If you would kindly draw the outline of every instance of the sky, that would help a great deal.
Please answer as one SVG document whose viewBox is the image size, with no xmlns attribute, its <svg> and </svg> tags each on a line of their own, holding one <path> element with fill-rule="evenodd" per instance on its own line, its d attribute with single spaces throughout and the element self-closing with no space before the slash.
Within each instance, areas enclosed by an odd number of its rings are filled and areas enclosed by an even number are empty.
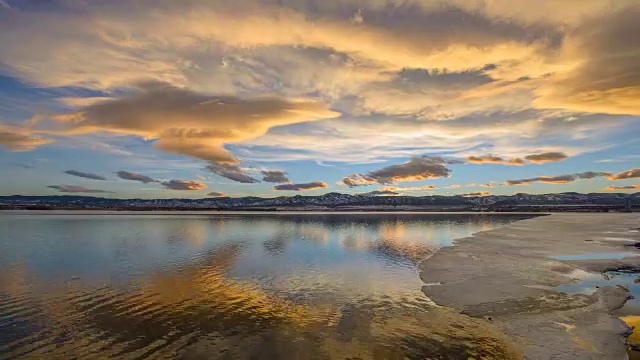
<svg viewBox="0 0 640 360">
<path fill-rule="evenodd" d="M 640 2 L 636 0 L 232 0 L 0 0 L 0 195 L 89 195 L 120 198 L 181 198 L 316 195 L 332 192 L 379 195 L 423 195 L 607 192 L 640 192 Z"/>
</svg>

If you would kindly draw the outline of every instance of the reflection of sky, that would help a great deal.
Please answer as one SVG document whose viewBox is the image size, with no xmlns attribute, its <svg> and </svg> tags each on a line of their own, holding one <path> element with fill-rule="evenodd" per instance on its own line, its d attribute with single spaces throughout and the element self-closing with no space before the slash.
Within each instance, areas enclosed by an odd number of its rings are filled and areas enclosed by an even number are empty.
<svg viewBox="0 0 640 360">
<path fill-rule="evenodd" d="M 616 311 L 621 315 L 636 315 L 640 314 L 640 283 L 636 283 L 635 280 L 638 279 L 638 274 L 634 273 L 614 272 L 605 272 L 608 279 L 600 274 L 594 274 L 586 279 L 580 280 L 570 284 L 563 284 L 555 288 L 555 290 L 572 294 L 572 293 L 591 294 L 595 292 L 597 287 L 622 285 L 628 288 L 634 298 L 627 301 L 622 309 Z"/>
<path fill-rule="evenodd" d="M 507 222 L 508 217 L 459 216 L 425 217 L 406 215 L 373 215 L 353 216 L 343 215 L 314 217 L 258 216 L 205 216 L 139 215 L 75 216 L 53 215 L 43 216 L 3 215 L 0 219 L 0 231 L 3 235 L 0 254 L 0 268 L 9 268 L 19 263 L 43 281 L 54 282 L 77 276 L 86 281 L 123 280 L 153 272 L 167 270 L 198 262 L 208 252 L 226 244 L 238 244 L 244 247 L 241 254 L 228 271 L 228 275 L 282 288 L 299 274 L 309 274 L 308 279 L 321 274 L 327 279 L 343 278 L 344 282 L 367 282 L 366 286 L 378 286 L 382 283 L 410 285 L 419 291 L 419 280 L 415 273 L 415 263 L 440 247 L 451 244 L 451 240 Z"/>
<path fill-rule="evenodd" d="M 38 349 L 56 343 L 56 353 L 82 358 L 87 352 L 98 351 L 119 356 L 159 350 L 158 343 L 172 346 L 165 351 L 182 351 L 182 341 L 205 337 L 223 348 L 227 346 L 244 353 L 247 345 L 274 347 L 303 344 L 305 351 L 317 351 L 319 342 L 333 343 L 334 337 L 355 336 L 365 343 L 339 343 L 352 354 L 359 353 L 359 345 L 369 349 L 371 343 L 400 344 L 402 336 L 441 336 L 445 328 L 453 338 L 461 333 L 446 313 L 432 313 L 429 301 L 420 291 L 421 284 L 415 264 L 418 260 L 453 239 L 523 218 L 519 216 L 384 214 L 282 215 L 126 215 L 17 215 L 3 212 L 0 216 L 0 315 L 8 321 L 0 322 L 0 347 L 35 336 Z M 372 327 L 390 328 L 390 321 L 396 321 L 393 336 L 373 339 L 369 334 Z M 108 342 L 108 351 L 92 339 L 96 336 Z M 357 246 L 348 245 L 351 237 Z"/>
</svg>

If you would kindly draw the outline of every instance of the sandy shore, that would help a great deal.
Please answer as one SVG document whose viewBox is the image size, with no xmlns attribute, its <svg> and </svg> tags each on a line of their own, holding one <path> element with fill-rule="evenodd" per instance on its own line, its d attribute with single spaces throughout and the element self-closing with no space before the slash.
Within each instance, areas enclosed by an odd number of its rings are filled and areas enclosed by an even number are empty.
<svg viewBox="0 0 640 360">
<path fill-rule="evenodd" d="M 521 349 L 524 359 L 627 359 L 626 338 L 630 329 L 611 313 L 625 304 L 628 294 L 622 287 L 601 287 L 593 295 L 571 295 L 552 291 L 552 287 L 576 281 L 593 272 L 605 271 L 624 266 L 640 266 L 640 252 L 632 245 L 640 241 L 640 232 L 634 229 L 640 227 L 640 214 L 607 213 L 593 214 L 571 214 L 563 213 L 520 221 L 506 227 L 481 233 L 455 241 L 455 246 L 445 248 L 420 264 L 421 277 L 425 284 L 422 291 L 438 304 L 453 308 L 470 316 L 484 318 L 511 336 Z M 590 259 L 599 255 L 615 253 L 617 257 L 630 256 L 617 259 Z M 570 260 L 553 258 L 570 255 Z M 584 255 L 584 259 L 573 259 L 577 255 Z"/>
</svg>

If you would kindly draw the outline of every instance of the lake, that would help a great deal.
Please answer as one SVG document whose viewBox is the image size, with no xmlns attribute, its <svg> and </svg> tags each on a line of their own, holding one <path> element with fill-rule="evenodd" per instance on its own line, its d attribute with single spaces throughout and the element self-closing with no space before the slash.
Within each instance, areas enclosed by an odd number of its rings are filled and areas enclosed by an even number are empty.
<svg viewBox="0 0 640 360">
<path fill-rule="evenodd" d="M 65 212 L 32 213 L 0 211 L 0 358 L 96 358 L 267 359 L 467 359 L 471 357 L 516 358 L 513 346 L 491 325 L 438 306 L 424 295 L 416 264 L 455 239 L 499 227 L 531 216 L 503 214 L 341 213 L 255 214 L 208 212 L 189 213 Z"/>
</svg>

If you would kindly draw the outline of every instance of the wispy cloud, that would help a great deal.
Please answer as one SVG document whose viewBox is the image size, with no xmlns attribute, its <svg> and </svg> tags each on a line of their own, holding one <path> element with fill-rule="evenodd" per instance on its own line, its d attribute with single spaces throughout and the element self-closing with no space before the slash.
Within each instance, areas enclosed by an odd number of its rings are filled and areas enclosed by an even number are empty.
<svg viewBox="0 0 640 360">
<path fill-rule="evenodd" d="M 636 185 L 622 186 L 608 186 L 604 189 L 609 191 L 613 191 L 624 190 L 622 191 L 629 190 L 640 190 L 640 184 Z"/>
<path fill-rule="evenodd" d="M 107 180 L 104 176 L 98 175 L 96 174 L 83 172 L 75 170 L 68 170 L 63 173 L 74 176 L 79 177 L 95 180 Z"/>
<path fill-rule="evenodd" d="M 289 184 L 285 184 L 277 185 L 272 188 L 273 190 L 282 191 L 296 191 L 313 190 L 317 189 L 326 188 L 329 186 L 325 182 L 319 181 L 314 181 L 312 182 L 305 183 Z"/>
<path fill-rule="evenodd" d="M 507 158 L 496 156 L 490 154 L 481 156 L 470 156 L 466 158 L 466 161 L 473 164 L 497 164 L 517 166 L 521 166 L 529 163 L 536 164 L 540 164 L 563 161 L 569 157 L 565 154 L 560 152 L 545 152 L 547 153 L 529 154 L 523 157 Z"/>
<path fill-rule="evenodd" d="M 117 172 L 118 177 L 125 180 L 129 180 L 141 182 L 146 184 L 149 183 L 154 183 L 159 182 L 159 181 L 147 176 L 140 174 L 122 170 Z"/>
<path fill-rule="evenodd" d="M 87 188 L 82 186 L 68 185 L 51 185 L 47 187 L 53 189 L 54 189 L 60 192 L 65 193 L 112 193 L 114 192 L 102 190 Z"/>
<path fill-rule="evenodd" d="M 541 176 L 530 178 L 521 179 L 515 180 L 508 180 L 504 182 L 504 185 L 528 185 L 534 182 L 537 182 L 551 184 L 564 184 L 572 182 L 577 180 L 584 179 L 592 179 L 602 177 L 608 177 L 611 179 L 612 174 L 608 172 L 598 172 L 588 171 L 586 172 L 553 176 Z"/>
</svg>

